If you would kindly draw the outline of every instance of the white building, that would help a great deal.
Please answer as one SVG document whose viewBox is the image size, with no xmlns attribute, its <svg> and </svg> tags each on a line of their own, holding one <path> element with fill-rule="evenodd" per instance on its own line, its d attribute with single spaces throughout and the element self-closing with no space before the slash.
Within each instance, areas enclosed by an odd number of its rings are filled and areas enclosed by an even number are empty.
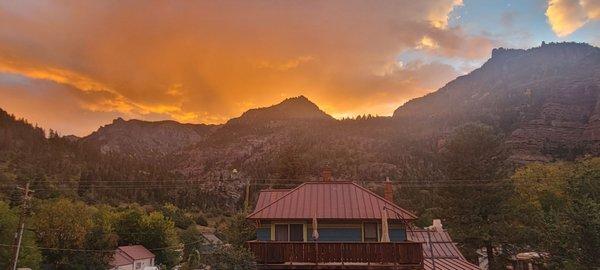
<svg viewBox="0 0 600 270">
<path fill-rule="evenodd" d="M 146 268 L 154 267 L 155 263 L 155 255 L 143 246 L 141 245 L 133 245 L 131 246 L 124 246 L 118 247 L 110 264 L 111 267 L 110 270 L 143 270 Z"/>
</svg>

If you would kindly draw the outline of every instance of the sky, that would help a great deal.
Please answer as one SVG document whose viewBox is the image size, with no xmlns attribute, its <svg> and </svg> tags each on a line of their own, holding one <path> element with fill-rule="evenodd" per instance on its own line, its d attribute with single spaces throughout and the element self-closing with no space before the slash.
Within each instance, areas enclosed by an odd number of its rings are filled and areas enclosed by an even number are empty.
<svg viewBox="0 0 600 270">
<path fill-rule="evenodd" d="M 339 0 L 317 1 L 251 1 L 245 0 L 197 1 L 68 1 L 0 1 L 0 108 L 47 129 L 57 130 L 60 134 L 84 136 L 116 118 L 154 120 L 170 119 L 187 123 L 223 123 L 251 108 L 270 106 L 288 97 L 304 95 L 336 118 L 351 117 L 362 114 L 389 115 L 406 101 L 436 90 L 458 76 L 468 73 L 486 61 L 495 47 L 524 48 L 539 46 L 542 41 L 574 41 L 600 45 L 600 0 L 483 0 L 373 1 Z"/>
</svg>

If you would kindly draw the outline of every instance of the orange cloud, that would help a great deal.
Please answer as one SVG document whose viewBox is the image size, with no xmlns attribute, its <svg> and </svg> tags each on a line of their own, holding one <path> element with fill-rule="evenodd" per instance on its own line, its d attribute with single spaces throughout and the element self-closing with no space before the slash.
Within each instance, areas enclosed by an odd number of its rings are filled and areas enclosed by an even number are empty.
<svg viewBox="0 0 600 270">
<path fill-rule="evenodd" d="M 550 26 L 557 36 L 562 37 L 569 35 L 590 21 L 600 19 L 600 1 L 596 0 L 549 0 L 546 14 Z"/>
<path fill-rule="evenodd" d="M 420 1 L 306 1 L 298 2 L 276 1 L 194 1 L 137 3 L 133 2 L 62 2 L 58 4 L 46 4 L 42 2 L 1 2 L 0 10 L 0 72 L 19 74 L 32 79 L 52 81 L 82 91 L 74 95 L 82 109 L 93 112 L 119 112 L 131 117 L 150 119 L 169 118 L 189 122 L 220 123 L 252 107 L 271 105 L 288 96 L 306 95 L 333 115 L 347 115 L 368 113 L 387 115 L 406 100 L 434 90 L 455 76 L 457 72 L 449 66 L 441 64 L 404 63 L 398 67 L 397 56 L 406 50 L 414 48 L 420 42 L 427 53 L 469 59 L 487 57 L 493 42 L 485 38 L 469 36 L 457 27 L 447 27 L 448 13 L 462 1 L 452 0 Z"/>
</svg>

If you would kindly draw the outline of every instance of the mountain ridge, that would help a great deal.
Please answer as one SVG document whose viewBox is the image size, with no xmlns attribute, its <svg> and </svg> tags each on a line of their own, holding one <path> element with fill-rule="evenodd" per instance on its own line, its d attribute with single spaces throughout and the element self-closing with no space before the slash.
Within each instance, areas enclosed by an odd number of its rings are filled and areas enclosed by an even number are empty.
<svg viewBox="0 0 600 270">
<path fill-rule="evenodd" d="M 557 158 L 570 158 L 587 153 L 600 153 L 600 48 L 580 43 L 544 43 L 538 47 L 527 49 L 513 49 L 497 48 L 491 51 L 491 58 L 479 68 L 448 83 L 436 91 L 410 101 L 396 109 L 392 117 L 380 117 L 362 121 L 355 119 L 353 123 L 333 118 L 304 96 L 288 98 L 274 105 L 249 110 L 221 125 L 181 124 L 172 120 L 153 122 L 117 119 L 81 140 L 87 143 L 114 125 L 142 125 L 146 128 L 135 128 L 137 132 L 120 132 L 116 138 L 100 140 L 100 148 L 105 143 L 104 149 L 143 152 L 148 148 L 153 153 L 174 153 L 199 144 L 208 149 L 215 145 L 235 144 L 242 149 L 249 139 L 254 144 L 260 141 L 267 141 L 269 136 L 276 138 L 272 143 L 279 144 L 292 132 L 304 132 L 318 127 L 327 129 L 340 130 L 350 125 L 357 127 L 350 132 L 370 133 L 360 129 L 375 123 L 380 132 L 402 133 L 418 138 L 433 137 L 441 139 L 454 128 L 468 122 L 480 122 L 495 127 L 498 131 L 506 134 L 506 146 L 514 152 L 512 159 L 518 162 L 547 161 Z M 152 131 L 152 126 L 161 131 L 165 126 L 178 131 L 173 133 L 162 131 L 163 136 L 139 136 Z M 172 143 L 173 138 L 177 138 L 178 143 Z"/>
</svg>

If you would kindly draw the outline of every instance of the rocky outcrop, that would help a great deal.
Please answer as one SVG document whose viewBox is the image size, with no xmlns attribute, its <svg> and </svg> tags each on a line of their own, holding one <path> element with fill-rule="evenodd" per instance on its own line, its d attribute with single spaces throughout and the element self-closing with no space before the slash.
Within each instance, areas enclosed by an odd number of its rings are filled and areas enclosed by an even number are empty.
<svg viewBox="0 0 600 270">
<path fill-rule="evenodd" d="M 491 58 L 480 68 L 451 82 L 436 92 L 409 102 L 395 111 L 394 118 L 403 121 L 419 122 L 425 128 L 446 132 L 468 121 L 478 121 L 497 127 L 500 132 L 505 132 L 506 145 L 512 152 L 511 159 L 517 162 L 548 161 L 559 158 L 571 158 L 584 154 L 600 154 L 599 147 L 600 128 L 598 102 L 600 91 L 600 49 L 587 44 L 575 43 L 551 43 L 527 50 L 498 48 L 493 50 Z"/>
<path fill-rule="evenodd" d="M 111 123 L 100 128 L 88 136 L 84 137 L 80 142 L 99 148 L 102 153 L 119 153 L 137 155 L 141 156 L 148 155 L 162 155 L 183 149 L 185 147 L 201 141 L 207 137 L 216 127 L 210 125 L 196 124 L 184 124 L 173 121 L 162 121 L 152 122 L 137 120 L 130 120 L 126 121 L 121 118 L 117 118 Z"/>
</svg>

